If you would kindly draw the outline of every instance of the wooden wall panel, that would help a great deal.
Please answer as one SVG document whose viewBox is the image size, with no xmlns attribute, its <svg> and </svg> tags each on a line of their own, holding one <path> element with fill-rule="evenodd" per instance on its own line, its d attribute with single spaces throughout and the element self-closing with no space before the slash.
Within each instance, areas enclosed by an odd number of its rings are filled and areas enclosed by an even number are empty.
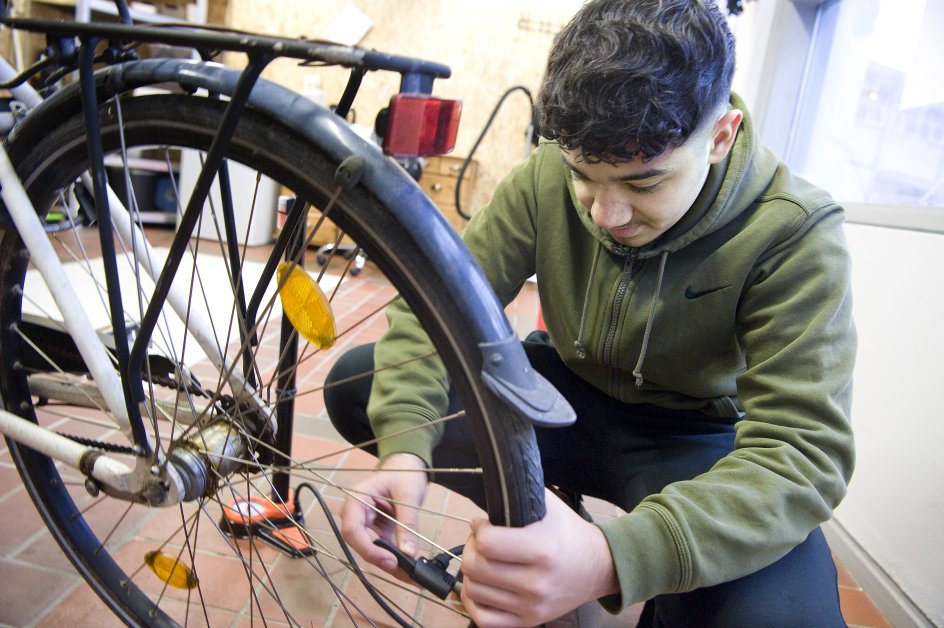
<svg viewBox="0 0 944 628">
<path fill-rule="evenodd" d="M 477 2 L 458 0 L 356 0 L 355 5 L 371 19 L 374 25 L 360 45 L 381 50 L 440 61 L 452 67 L 453 77 L 436 83 L 434 94 L 463 100 L 463 116 L 455 155 L 467 155 L 503 92 L 514 85 L 524 85 L 534 93 L 538 87 L 553 36 L 579 6 L 581 0 L 484 0 Z M 231 27 L 293 37 L 320 37 L 349 0 L 229 0 L 225 18 Z M 473 213 L 486 203 L 499 180 L 526 155 L 526 131 L 530 121 L 529 103 L 520 91 L 509 97 L 475 155 L 480 168 L 467 213 Z M 279 61 L 267 70 L 266 77 L 301 92 L 305 73 L 319 75 L 330 104 L 339 97 L 348 73 L 334 68 L 302 68 L 289 61 Z M 373 74 L 366 77 L 355 107 L 358 123 L 372 126 L 375 115 L 397 90 L 398 76 L 387 74 Z M 240 60 L 228 59 L 229 63 L 239 64 Z"/>
</svg>

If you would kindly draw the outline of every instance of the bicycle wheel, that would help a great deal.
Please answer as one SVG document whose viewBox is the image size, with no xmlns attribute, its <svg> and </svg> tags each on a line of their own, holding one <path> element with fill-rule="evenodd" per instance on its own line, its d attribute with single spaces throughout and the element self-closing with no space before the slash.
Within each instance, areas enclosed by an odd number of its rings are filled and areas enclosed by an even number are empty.
<svg viewBox="0 0 944 628">
<path fill-rule="evenodd" d="M 161 456 L 152 460 L 158 474 L 169 459 L 185 460 L 222 424 L 222 439 L 240 444 L 224 451 L 196 498 L 174 507 L 156 507 L 90 491 L 82 475 L 11 441 L 9 445 L 24 482 L 43 519 L 78 571 L 123 621 L 135 624 L 217 624 L 264 620 L 278 625 L 389 622 L 355 579 L 315 501 L 279 503 L 303 481 L 318 487 L 332 508 L 340 505 L 345 489 L 374 464 L 365 453 L 337 443 L 323 414 L 321 383 L 333 358 L 352 345 L 376 339 L 386 326 L 381 309 L 399 292 L 424 324 L 473 424 L 493 521 L 517 526 L 543 515 L 541 473 L 530 427 L 480 382 L 481 354 L 464 312 L 448 297 L 447 280 L 429 263 L 418 238 L 403 229 L 378 200 L 360 186 L 334 199 L 338 161 L 270 116 L 247 110 L 226 152 L 232 181 L 230 201 L 243 216 L 236 247 L 222 242 L 224 197 L 206 206 L 174 281 L 189 297 L 183 322 L 164 309 L 148 341 L 140 401 L 145 428 Z M 111 417 L 84 365 L 17 233 L 5 230 L 0 241 L 0 388 L 5 409 L 136 463 L 126 435 L 114 429 Z M 88 168 L 86 127 L 74 94 L 57 94 L 55 105 L 29 119 L 9 141 L 9 154 L 86 309 L 111 355 L 117 344 L 104 285 L 99 230 L 83 193 L 82 177 Z M 328 211 L 331 219 L 371 260 L 373 270 L 349 281 L 338 258 L 318 277 L 337 328 L 337 343 L 323 351 L 302 339 L 295 356 L 272 285 L 267 288 L 255 317 L 245 314 L 273 253 L 271 245 L 249 247 L 242 243 L 259 233 L 255 222 L 273 219 L 260 205 L 266 187 Z M 162 184 L 176 188 L 185 207 L 186 187 L 175 173 L 178 162 L 199 157 L 209 146 L 226 102 L 192 95 L 152 95 L 114 98 L 100 105 L 101 138 L 118 182 L 130 183 L 127 204 L 145 210 L 141 165 L 169 164 Z M 138 242 L 116 237 L 126 334 L 136 339 L 155 286 L 141 271 L 147 253 Z M 374 572 L 385 602 L 419 625 L 468 625 L 455 601 L 441 602 Z M 422 515 L 420 533 L 426 555 L 465 542 L 466 521 Z M 198 345 L 192 321 L 203 316 L 227 366 L 216 365 Z M 174 232 L 148 229 L 153 255 L 162 255 Z M 266 414 L 280 404 L 284 412 L 275 440 L 266 428 Z M 236 400 L 247 381 L 264 407 L 251 409 Z M 433 491 L 431 509 L 461 505 L 459 496 Z M 264 177 L 236 172 L 237 163 Z M 294 389 L 287 389 L 285 375 L 294 374 Z M 249 179 L 248 191 L 232 191 Z"/>
</svg>

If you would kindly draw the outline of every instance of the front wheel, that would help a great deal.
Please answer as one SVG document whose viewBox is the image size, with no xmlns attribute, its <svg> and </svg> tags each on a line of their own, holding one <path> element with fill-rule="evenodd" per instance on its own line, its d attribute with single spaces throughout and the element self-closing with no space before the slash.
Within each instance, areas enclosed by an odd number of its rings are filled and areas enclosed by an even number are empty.
<svg viewBox="0 0 944 628">
<path fill-rule="evenodd" d="M 274 119 L 248 110 L 228 149 L 229 193 L 212 195 L 187 243 L 187 252 L 173 282 L 189 296 L 183 320 L 165 307 L 148 342 L 141 383 L 144 426 L 157 448 L 154 464 L 193 464 L 211 429 L 222 431 L 226 448 L 218 465 L 207 467 L 192 500 L 168 508 L 88 493 L 82 475 L 11 441 L 10 450 L 40 514 L 76 568 L 122 620 L 132 624 L 218 625 L 264 621 L 268 625 L 385 623 L 389 621 L 355 577 L 315 499 L 305 498 L 298 509 L 290 499 L 301 482 L 315 486 L 335 513 L 348 489 L 377 462 L 359 449 L 342 444 L 326 419 L 322 398 L 324 379 L 334 360 L 347 348 L 376 340 L 385 328 L 384 307 L 399 293 L 422 322 L 461 399 L 465 417 L 490 437 L 477 439 L 482 478 L 490 490 L 489 515 L 496 522 L 519 526 L 543 513 L 541 474 L 530 426 L 517 417 L 481 383 L 479 348 L 439 273 L 426 261 L 417 236 L 404 230 L 368 191 L 359 186 L 334 201 L 336 161 Z M 3 231 L 0 241 L 0 391 L 6 410 L 135 462 L 127 437 L 115 429 L 112 417 L 64 329 L 63 319 L 16 232 Z M 116 343 L 96 218 L 82 192 L 88 165 L 86 127 L 78 110 L 70 117 L 31 115 L 7 148 L 34 204 L 50 228 L 46 231 L 104 344 L 114 356 Z M 212 140 L 224 106 L 220 101 L 179 94 L 113 98 L 99 106 L 102 138 L 113 183 L 126 185 L 121 199 L 141 215 L 163 208 L 165 217 L 186 206 L 188 186 L 181 164 L 198 162 Z M 356 281 L 338 260 L 314 273 L 337 331 L 333 347 L 320 349 L 287 329 L 273 283 L 261 285 L 272 256 L 272 245 L 247 246 L 255 238 L 267 242 L 277 226 L 273 208 L 280 194 L 329 212 L 330 219 L 354 240 L 372 264 Z M 115 239 L 126 336 L 135 339 L 155 289 L 143 255 L 165 257 L 176 233 L 170 228 L 146 228 L 150 249 L 119 237 Z M 433 489 L 420 519 L 421 553 L 436 554 L 465 541 L 474 507 L 455 494 Z M 370 574 L 387 605 L 418 625 L 468 625 L 459 604 L 422 595 L 380 573 Z M 225 364 L 221 366 L 195 338 L 195 319 L 201 318 Z M 264 427 L 277 407 L 280 427 L 276 436 Z M 169 207 L 152 193 L 156 188 L 179 198 Z M 225 208 L 231 206 L 237 218 L 226 239 Z M 247 385 L 254 389 L 255 408 L 240 401 Z M 302 267 L 315 254 L 303 250 L 293 260 Z M 55 96 L 59 101 L 76 96 L 67 90 Z"/>
</svg>

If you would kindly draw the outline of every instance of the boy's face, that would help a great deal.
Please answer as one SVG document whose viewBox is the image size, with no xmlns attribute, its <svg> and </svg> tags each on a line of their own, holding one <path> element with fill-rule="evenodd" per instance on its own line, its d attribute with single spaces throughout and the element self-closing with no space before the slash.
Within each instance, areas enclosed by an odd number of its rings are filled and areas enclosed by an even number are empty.
<svg viewBox="0 0 944 628">
<path fill-rule="evenodd" d="M 640 159 L 612 164 L 604 162 L 587 163 L 579 150 L 562 150 L 562 158 L 572 177 L 578 200 L 589 209 L 593 221 L 619 243 L 636 249 L 653 241 L 677 223 L 692 205 L 704 185 L 710 165 L 724 158 L 732 145 L 741 119 L 741 111 L 729 109 L 713 127 L 695 134 L 684 144 L 644 163 Z"/>
</svg>

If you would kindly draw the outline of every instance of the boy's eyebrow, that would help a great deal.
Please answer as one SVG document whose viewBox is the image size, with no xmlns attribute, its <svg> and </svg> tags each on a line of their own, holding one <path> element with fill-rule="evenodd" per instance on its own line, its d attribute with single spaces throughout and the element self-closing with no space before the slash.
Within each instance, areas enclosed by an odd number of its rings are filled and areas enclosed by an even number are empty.
<svg viewBox="0 0 944 628">
<path fill-rule="evenodd" d="M 614 180 L 627 182 L 645 180 L 667 174 L 672 171 L 668 169 L 651 168 L 644 171 L 626 175 L 615 178 Z M 565 155 L 561 154 L 561 158 L 565 166 L 585 178 L 588 178 L 576 165 L 569 161 Z"/>
</svg>

